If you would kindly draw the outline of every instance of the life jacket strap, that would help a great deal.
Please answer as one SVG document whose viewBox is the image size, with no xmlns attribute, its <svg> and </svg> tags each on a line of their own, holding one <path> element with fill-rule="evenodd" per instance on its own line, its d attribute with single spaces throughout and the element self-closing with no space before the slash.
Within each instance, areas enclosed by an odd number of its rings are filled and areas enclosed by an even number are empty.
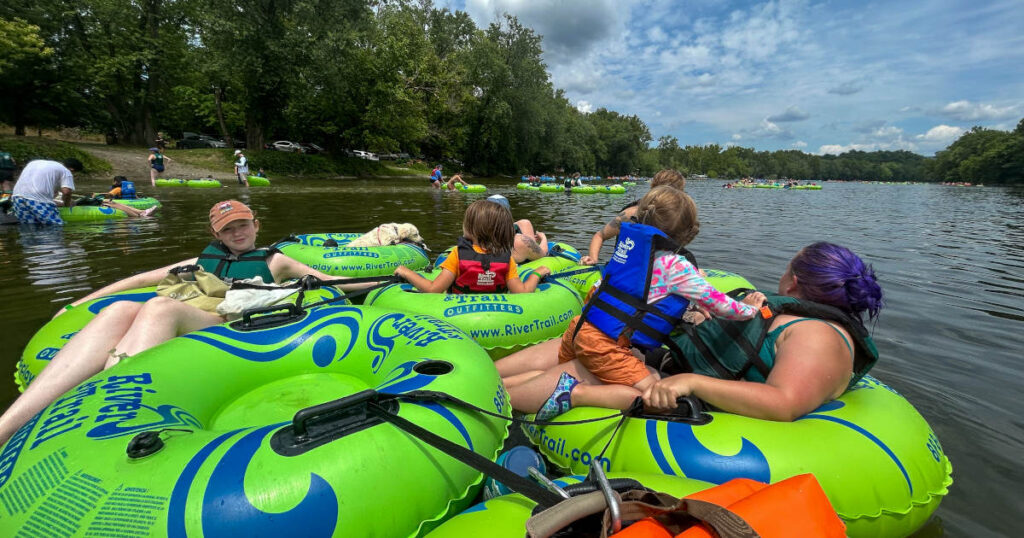
<svg viewBox="0 0 1024 538">
<path fill-rule="evenodd" d="M 696 334 L 696 326 L 692 324 L 684 324 L 682 327 L 684 332 L 714 371 L 716 372 L 717 376 L 723 379 L 734 379 L 733 375 L 715 355 L 703 340 Z M 685 356 L 682 351 L 678 346 L 674 346 L 675 348 L 672 352 L 677 363 L 686 363 L 686 371 L 692 371 L 692 367 L 686 360 Z"/>
</svg>

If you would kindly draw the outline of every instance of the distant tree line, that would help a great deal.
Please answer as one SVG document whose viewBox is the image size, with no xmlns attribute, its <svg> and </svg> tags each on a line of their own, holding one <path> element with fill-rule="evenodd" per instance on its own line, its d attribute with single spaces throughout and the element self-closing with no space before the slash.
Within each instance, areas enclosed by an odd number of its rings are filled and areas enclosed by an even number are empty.
<svg viewBox="0 0 1024 538">
<path fill-rule="evenodd" d="M 907 152 L 851 152 L 838 156 L 816 156 L 797 151 L 758 152 L 749 148 L 709 146 L 680 148 L 675 137 L 662 137 L 653 148 L 650 130 L 640 118 L 604 109 L 582 114 L 551 81 L 542 57 L 542 37 L 510 15 L 480 29 L 465 12 L 436 8 L 427 0 L 80 0 L 7 0 L 0 5 L 0 121 L 15 127 L 16 134 L 24 134 L 27 127 L 77 126 L 106 134 L 109 142 L 149 146 L 159 129 L 174 134 L 194 130 L 244 140 L 250 148 L 278 138 L 317 142 L 333 150 L 344 148 L 423 155 L 433 160 L 451 160 L 478 174 L 506 174 L 574 172 L 603 175 L 650 174 L 665 166 L 710 176 L 737 177 L 745 175 L 822 179 L 921 180 L 951 178 L 973 173 L 1014 152 L 1019 166 L 1019 133 L 996 155 L 953 146 L 932 160 Z M 1002 177 L 1013 177 L 1012 163 Z"/>
</svg>

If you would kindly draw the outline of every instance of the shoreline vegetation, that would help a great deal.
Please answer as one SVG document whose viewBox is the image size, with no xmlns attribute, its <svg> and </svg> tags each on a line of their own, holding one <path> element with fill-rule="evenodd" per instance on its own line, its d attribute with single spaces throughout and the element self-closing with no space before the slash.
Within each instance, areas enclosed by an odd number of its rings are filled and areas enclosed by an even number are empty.
<svg viewBox="0 0 1024 538">
<path fill-rule="evenodd" d="M 187 132 L 207 133 L 223 139 L 231 149 L 235 140 L 245 140 L 248 158 L 272 175 L 314 177 L 405 175 L 383 164 L 344 157 L 346 149 L 422 156 L 427 166 L 444 163 L 447 174 L 462 171 L 480 176 L 581 173 L 592 176 L 652 175 L 665 167 L 711 178 L 764 177 L 815 181 L 834 180 L 968 182 L 991 184 L 1024 183 L 1024 119 L 1010 132 L 975 127 L 933 158 L 906 151 L 852 151 L 838 155 L 815 155 L 796 150 L 767 151 L 715 144 L 680 147 L 676 136 L 654 137 L 642 118 L 602 108 L 583 113 L 553 82 L 543 59 L 543 37 L 509 14 L 482 28 L 465 12 L 436 7 L 432 2 L 240 2 L 118 2 L 81 0 L 72 17 L 57 0 L 11 0 L 0 5 L 0 41 L 11 46 L 0 58 L 0 121 L 20 140 L 33 130 L 58 130 L 84 137 L 62 136 L 66 140 L 145 148 L 153 145 L 158 131 L 175 140 Z M 275 140 L 319 143 L 329 154 L 289 156 L 253 149 Z M 215 149 L 208 166 L 224 164 Z M 59 153 L 67 148 L 52 146 L 44 148 Z"/>
<path fill-rule="evenodd" d="M 1014 163 L 1012 152 L 1005 151 L 1008 144 L 992 144 L 993 132 L 985 129 L 974 129 L 934 158 L 927 158 L 908 152 L 852 152 L 830 159 L 842 164 L 844 156 L 848 165 L 865 159 L 869 164 L 867 168 L 861 163 L 860 170 L 882 170 L 859 177 L 849 172 L 843 177 L 820 178 L 797 173 L 768 174 L 760 176 L 772 180 L 784 177 L 806 181 L 861 181 L 891 183 L 973 183 L 977 185 L 1024 184 L 1024 135 L 1019 137 L 1020 155 Z M 61 160 L 72 157 L 84 162 L 84 176 L 96 178 L 121 175 L 138 180 L 148 179 L 147 148 L 122 145 L 107 145 L 98 141 L 70 141 L 60 139 L 62 133 L 40 131 L 36 136 L 16 136 L 0 133 L 0 151 L 9 151 L 21 165 L 35 158 Z M 270 150 L 245 151 L 253 169 L 264 168 L 270 177 L 280 179 L 350 179 L 361 178 L 394 179 L 409 177 L 428 177 L 432 164 L 415 159 L 392 161 L 371 161 L 349 156 L 308 155 Z M 170 149 L 165 152 L 175 161 L 165 177 L 200 178 L 209 176 L 222 181 L 232 181 L 233 150 L 227 149 L 200 149 L 182 150 Z M 943 170 L 927 179 L 915 178 L 915 174 L 893 174 L 892 170 L 908 163 L 910 167 Z M 706 146 L 698 149 L 711 153 L 698 158 L 727 157 L 731 154 L 753 152 L 747 148 L 729 148 L 723 152 Z M 737 175 L 721 175 L 712 169 L 700 179 L 735 179 Z M 982 155 L 956 156 L 980 147 Z M 676 148 L 692 157 L 695 147 Z M 1010 164 L 983 163 L 1003 157 Z M 472 173 L 455 169 L 466 178 L 474 177 Z M 814 155 L 802 154 L 794 157 L 799 161 L 801 157 L 822 158 Z M 727 167 L 728 174 L 736 174 L 736 167 Z M 1024 133 L 1024 119 L 1016 130 Z M 1006 133 L 1013 143 L 1015 133 Z M 801 162 L 803 170 L 813 166 Z M 496 174 L 510 179 L 519 176 Z M 793 154 L 802 152 L 784 151 L 779 153 Z M 741 166 L 745 170 L 758 168 Z M 916 161 L 926 160 L 924 166 Z"/>
</svg>

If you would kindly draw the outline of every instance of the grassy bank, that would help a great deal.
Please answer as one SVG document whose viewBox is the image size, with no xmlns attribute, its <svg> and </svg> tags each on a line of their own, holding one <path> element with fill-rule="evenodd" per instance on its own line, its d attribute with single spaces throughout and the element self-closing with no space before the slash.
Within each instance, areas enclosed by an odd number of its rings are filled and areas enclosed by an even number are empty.
<svg viewBox="0 0 1024 538">
<path fill-rule="evenodd" d="M 46 138 L 23 136 L 8 136 L 0 135 L 0 151 L 10 152 L 21 167 L 31 160 L 40 158 L 61 161 L 70 158 L 75 158 L 82 162 L 84 167 L 83 172 L 90 174 L 97 174 L 109 172 L 112 168 L 109 162 L 96 157 L 69 143 Z"/>
<path fill-rule="evenodd" d="M 243 150 L 249 162 L 250 169 L 254 174 L 261 166 L 270 177 L 323 177 L 354 176 L 363 177 L 413 175 L 426 175 L 431 170 L 422 164 L 401 165 L 348 157 L 336 157 L 329 155 L 310 155 L 269 150 Z M 166 155 L 183 164 L 215 170 L 231 169 L 234 161 L 233 150 L 227 149 L 191 149 L 189 150 L 168 150 Z"/>
</svg>

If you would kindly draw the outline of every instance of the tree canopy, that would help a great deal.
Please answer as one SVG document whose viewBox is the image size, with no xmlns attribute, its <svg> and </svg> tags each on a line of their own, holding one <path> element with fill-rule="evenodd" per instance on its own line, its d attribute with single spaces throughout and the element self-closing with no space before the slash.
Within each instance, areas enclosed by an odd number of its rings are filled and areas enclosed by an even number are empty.
<svg viewBox="0 0 1024 538">
<path fill-rule="evenodd" d="M 542 57 L 543 37 L 510 15 L 480 29 L 465 12 L 434 8 L 431 0 L 97 0 L 9 0 L 0 5 L 0 120 L 24 135 L 26 127 L 82 127 L 106 134 L 108 141 L 149 146 L 159 129 L 176 135 L 192 130 L 245 141 L 252 148 L 278 138 L 315 142 L 326 147 L 421 155 L 429 159 L 454 161 L 478 174 L 581 173 L 593 175 L 651 174 L 665 167 L 716 177 L 787 177 L 799 179 L 926 180 L 980 181 L 998 183 L 1021 181 L 1024 140 L 1021 126 L 1011 133 L 975 128 L 933 159 L 904 151 L 850 152 L 837 156 L 817 156 L 793 150 L 772 152 L 714 145 L 680 147 L 676 137 L 665 135 L 654 142 L 649 128 L 640 117 L 602 108 L 581 113 L 552 82 Z"/>
</svg>

